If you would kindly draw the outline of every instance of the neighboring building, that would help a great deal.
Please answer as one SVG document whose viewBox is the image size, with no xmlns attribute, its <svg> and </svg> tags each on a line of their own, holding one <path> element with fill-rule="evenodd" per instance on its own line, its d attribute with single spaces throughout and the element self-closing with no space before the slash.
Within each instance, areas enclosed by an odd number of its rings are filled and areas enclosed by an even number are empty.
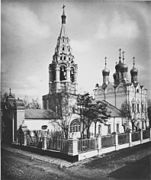
<svg viewBox="0 0 151 180">
<path fill-rule="evenodd" d="M 110 71 L 106 66 L 106 57 L 105 60 L 105 67 L 102 72 L 103 78 L 103 83 L 104 84 L 100 85 L 97 84 L 94 90 L 94 98 L 97 100 L 105 100 L 115 106 L 119 109 L 121 109 L 123 104 L 127 104 L 129 105 L 129 109 L 131 116 L 132 122 L 134 122 L 135 126 L 136 127 L 145 129 L 148 125 L 147 110 L 147 89 L 144 88 L 138 81 L 138 71 L 136 67 L 135 66 L 135 58 L 133 58 L 133 66 L 130 72 L 131 76 L 131 82 L 129 82 L 128 77 L 128 68 L 124 61 L 125 61 L 124 52 L 122 52 L 123 57 L 121 57 L 121 48 L 119 51 L 119 60 L 118 64 L 116 64 L 115 68 L 115 72 L 113 75 L 114 81 L 112 84 L 109 80 L 109 77 Z"/>
<path fill-rule="evenodd" d="M 26 109 L 25 112 L 25 116 L 24 123 L 27 127 L 28 129 L 32 131 L 35 130 L 42 130 L 42 127 L 43 125 L 47 125 L 48 129 L 52 131 L 54 131 L 58 129 L 59 130 L 60 130 L 60 126 L 59 128 L 56 123 L 56 119 L 59 119 L 54 112 L 50 110 L 38 109 Z"/>
<path fill-rule="evenodd" d="M 24 119 L 24 111 L 25 109 L 24 104 L 22 100 L 18 98 L 19 99 L 15 99 L 15 97 L 11 92 L 11 88 L 10 91 L 9 95 L 5 97 L 2 101 L 2 135 L 2 142 L 9 143 L 10 143 L 15 141 L 17 137 L 17 131 L 20 126 L 23 123 Z"/>
</svg>

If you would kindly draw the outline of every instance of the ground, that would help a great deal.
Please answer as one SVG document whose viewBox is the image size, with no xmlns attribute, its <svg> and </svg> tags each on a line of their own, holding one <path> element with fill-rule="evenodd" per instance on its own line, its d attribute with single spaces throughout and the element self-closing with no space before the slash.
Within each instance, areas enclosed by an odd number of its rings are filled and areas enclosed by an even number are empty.
<svg viewBox="0 0 151 180">
<path fill-rule="evenodd" d="M 49 180 L 78 180 L 84 179 L 115 180 L 119 179 L 126 180 L 151 180 L 151 142 L 146 144 L 137 146 L 126 150 L 122 150 L 117 152 L 111 153 L 107 155 L 88 159 L 80 162 L 74 163 L 69 163 L 62 160 L 56 160 L 50 157 L 44 157 L 51 160 L 46 162 L 43 157 L 38 156 L 27 152 L 26 153 L 21 150 L 17 150 L 12 148 L 2 148 L 2 180 Z M 35 157 L 40 157 L 39 160 Z"/>
</svg>

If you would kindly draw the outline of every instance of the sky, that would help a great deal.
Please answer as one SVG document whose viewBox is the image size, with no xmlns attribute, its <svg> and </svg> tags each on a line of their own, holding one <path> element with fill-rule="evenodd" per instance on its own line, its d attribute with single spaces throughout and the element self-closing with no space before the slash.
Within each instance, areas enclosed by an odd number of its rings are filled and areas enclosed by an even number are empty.
<svg viewBox="0 0 151 180">
<path fill-rule="evenodd" d="M 138 77 L 140 84 L 145 86 L 148 90 L 149 96 L 151 96 L 151 22 L 151 18 L 150 14 L 151 10 L 151 2 L 135 2 L 125 1 L 120 2 L 116 1 L 101 1 L 97 0 L 89 1 L 80 0 L 74 1 L 59 0 L 55 1 L 41 0 L 34 1 L 30 0 L 2 0 L 2 34 L 1 38 L 2 76 L 2 93 L 7 92 L 10 87 L 17 97 L 23 98 L 25 96 L 37 98 L 41 101 L 43 95 L 48 93 L 48 65 L 51 63 L 61 26 L 62 5 L 65 4 L 65 12 L 67 17 L 66 30 L 67 34 L 70 39 L 70 43 L 75 60 L 78 65 L 78 92 L 88 92 L 92 94 L 96 83 L 102 84 L 102 70 L 104 67 L 104 57 L 107 57 L 107 66 L 110 70 L 110 81 L 113 82 L 113 74 L 115 71 L 115 65 L 118 60 L 119 53 L 118 52 L 120 47 L 125 53 L 125 62 L 128 66 L 128 78 L 130 81 L 130 71 L 133 62 L 132 57 L 135 56 L 136 62 L 136 66 L 138 69 Z"/>
</svg>

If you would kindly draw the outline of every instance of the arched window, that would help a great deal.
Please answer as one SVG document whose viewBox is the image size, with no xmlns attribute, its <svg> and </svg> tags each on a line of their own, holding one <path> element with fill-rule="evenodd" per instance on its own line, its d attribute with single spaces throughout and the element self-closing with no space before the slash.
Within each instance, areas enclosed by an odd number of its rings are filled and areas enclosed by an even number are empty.
<svg viewBox="0 0 151 180">
<path fill-rule="evenodd" d="M 76 119 L 72 121 L 70 125 L 70 132 L 80 132 L 80 123 L 79 119 Z"/>
<path fill-rule="evenodd" d="M 56 80 L 56 71 L 54 70 L 52 70 L 52 81 Z"/>
<path fill-rule="evenodd" d="M 70 75 L 71 82 L 74 82 L 75 78 L 74 80 L 74 68 L 72 67 L 71 66 Z"/>
<path fill-rule="evenodd" d="M 60 81 L 65 80 L 66 80 L 66 67 L 65 66 L 61 66 L 60 69 Z"/>
</svg>

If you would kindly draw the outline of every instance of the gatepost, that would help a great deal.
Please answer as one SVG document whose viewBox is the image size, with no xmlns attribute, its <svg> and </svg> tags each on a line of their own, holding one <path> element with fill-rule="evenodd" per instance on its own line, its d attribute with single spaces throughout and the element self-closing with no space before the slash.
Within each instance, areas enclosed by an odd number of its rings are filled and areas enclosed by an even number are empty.
<svg viewBox="0 0 151 180">
<path fill-rule="evenodd" d="M 102 145 L 102 139 L 100 134 L 97 138 L 97 143 L 98 155 L 102 154 L 101 153 Z"/>
<path fill-rule="evenodd" d="M 72 146 L 73 148 L 72 155 L 78 155 L 78 139 L 72 139 Z"/>
<path fill-rule="evenodd" d="M 48 126 L 47 125 L 43 125 L 41 128 L 43 132 L 43 138 L 42 149 L 45 150 L 47 149 L 47 128 Z"/>
<path fill-rule="evenodd" d="M 24 138 L 24 144 L 22 145 L 27 146 L 27 126 L 25 125 L 23 126 L 21 126 L 22 132 L 23 130 Z"/>
<path fill-rule="evenodd" d="M 116 132 L 115 137 L 115 150 L 118 150 L 118 134 Z"/>
<path fill-rule="evenodd" d="M 24 146 L 27 146 L 27 131 L 23 131 L 24 133 Z"/>
<path fill-rule="evenodd" d="M 140 142 L 142 145 L 143 141 L 143 129 L 141 129 L 140 132 Z"/>
<path fill-rule="evenodd" d="M 130 129 L 129 134 L 129 145 L 131 148 L 132 144 L 132 133 Z"/>
</svg>

